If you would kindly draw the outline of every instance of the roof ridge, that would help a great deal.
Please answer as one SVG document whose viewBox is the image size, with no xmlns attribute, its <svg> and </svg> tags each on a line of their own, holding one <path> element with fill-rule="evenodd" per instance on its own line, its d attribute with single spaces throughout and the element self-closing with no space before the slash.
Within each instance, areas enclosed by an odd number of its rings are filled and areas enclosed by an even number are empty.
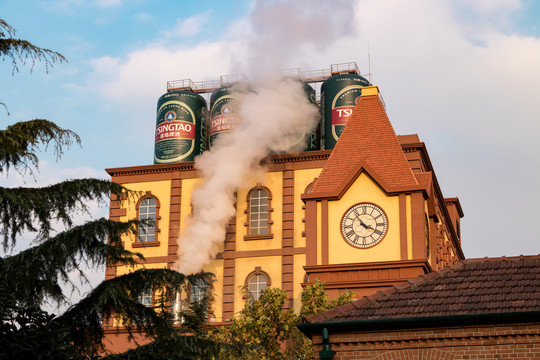
<svg viewBox="0 0 540 360">
<path fill-rule="evenodd" d="M 531 255 L 527 255 L 521 254 L 522 255 L 510 256 L 505 256 L 505 255 L 497 257 L 487 257 L 475 258 L 469 258 L 465 259 L 466 261 L 473 262 L 483 262 L 490 261 L 488 262 L 501 261 L 512 261 L 525 260 L 540 259 L 540 254 Z"/>
</svg>

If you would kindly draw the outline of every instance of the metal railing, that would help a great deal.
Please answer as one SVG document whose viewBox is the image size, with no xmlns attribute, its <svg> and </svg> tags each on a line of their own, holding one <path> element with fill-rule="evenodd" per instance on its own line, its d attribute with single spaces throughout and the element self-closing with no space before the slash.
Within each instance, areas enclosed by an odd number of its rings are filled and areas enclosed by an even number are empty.
<svg viewBox="0 0 540 360">
<path fill-rule="evenodd" d="M 280 71 L 281 75 L 285 78 L 297 79 L 309 83 L 315 83 L 322 82 L 332 76 L 337 74 L 350 73 L 366 77 L 371 82 L 371 74 L 361 74 L 355 61 L 350 63 L 332 64 L 330 69 L 315 70 L 307 71 L 302 71 L 298 68 L 284 69 Z M 230 75 L 222 75 L 219 80 L 213 80 L 194 82 L 190 79 L 175 80 L 167 81 L 167 91 L 178 90 L 189 90 L 198 93 L 203 93 L 212 92 L 223 86 L 235 84 L 235 83 L 250 82 L 250 78 L 243 74 L 234 74 Z"/>
</svg>

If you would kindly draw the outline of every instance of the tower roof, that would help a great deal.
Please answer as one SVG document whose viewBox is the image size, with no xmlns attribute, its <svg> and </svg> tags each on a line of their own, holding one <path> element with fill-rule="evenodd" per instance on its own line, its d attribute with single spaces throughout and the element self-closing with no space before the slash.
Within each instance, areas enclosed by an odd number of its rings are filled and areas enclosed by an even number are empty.
<svg viewBox="0 0 540 360">
<path fill-rule="evenodd" d="M 387 190 L 394 190 L 418 187 L 418 183 L 409 165 L 379 97 L 375 95 L 361 96 L 326 164 L 314 186 L 312 192 L 308 197 L 315 197 L 323 194 L 327 195 L 340 193 L 360 171 L 365 171 Z"/>
</svg>

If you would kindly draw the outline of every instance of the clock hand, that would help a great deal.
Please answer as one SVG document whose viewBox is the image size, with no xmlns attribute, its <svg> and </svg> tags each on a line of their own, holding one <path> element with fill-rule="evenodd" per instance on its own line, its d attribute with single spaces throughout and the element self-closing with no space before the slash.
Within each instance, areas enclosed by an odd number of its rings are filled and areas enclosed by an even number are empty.
<svg viewBox="0 0 540 360">
<path fill-rule="evenodd" d="M 371 227 L 366 224 L 360 219 L 359 218 L 360 225 L 364 227 L 366 229 L 372 229 Z"/>
<path fill-rule="evenodd" d="M 360 223 L 360 225 L 364 227 L 366 229 L 375 230 L 374 228 L 366 224 L 360 219 L 358 219 Z"/>
</svg>

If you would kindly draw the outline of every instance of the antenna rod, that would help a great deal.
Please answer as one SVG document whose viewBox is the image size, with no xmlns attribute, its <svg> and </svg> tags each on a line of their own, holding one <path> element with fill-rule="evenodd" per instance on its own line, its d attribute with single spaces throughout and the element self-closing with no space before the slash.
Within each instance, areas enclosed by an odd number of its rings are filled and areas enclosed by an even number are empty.
<svg viewBox="0 0 540 360">
<path fill-rule="evenodd" d="M 369 79 L 372 84 L 373 84 L 371 69 L 370 52 L 370 43 L 368 40 L 368 69 Z"/>
</svg>

